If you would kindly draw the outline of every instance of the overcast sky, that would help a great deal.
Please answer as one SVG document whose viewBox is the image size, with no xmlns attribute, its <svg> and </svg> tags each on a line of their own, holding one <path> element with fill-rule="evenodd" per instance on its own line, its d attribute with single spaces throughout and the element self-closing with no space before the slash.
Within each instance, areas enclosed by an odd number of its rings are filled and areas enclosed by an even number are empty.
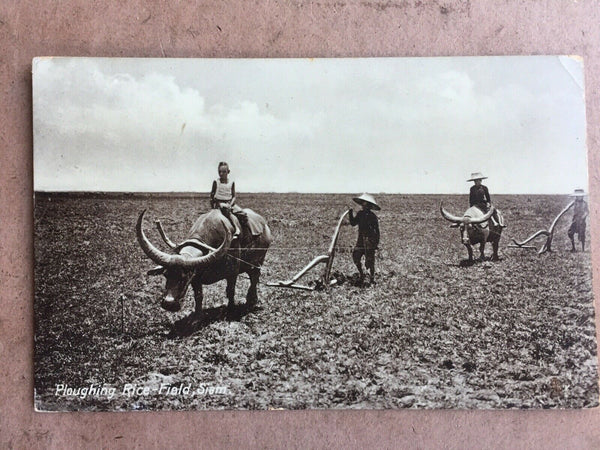
<svg viewBox="0 0 600 450">
<path fill-rule="evenodd" d="M 468 193 L 470 173 L 480 171 L 490 178 L 484 182 L 493 193 L 570 193 L 575 188 L 587 188 L 587 164 L 582 60 L 575 58 L 550 56 L 518 57 L 325 59 L 157 59 L 35 58 L 33 65 L 34 145 L 34 189 L 40 191 L 209 191 L 220 160 L 228 161 L 238 192 Z"/>
</svg>

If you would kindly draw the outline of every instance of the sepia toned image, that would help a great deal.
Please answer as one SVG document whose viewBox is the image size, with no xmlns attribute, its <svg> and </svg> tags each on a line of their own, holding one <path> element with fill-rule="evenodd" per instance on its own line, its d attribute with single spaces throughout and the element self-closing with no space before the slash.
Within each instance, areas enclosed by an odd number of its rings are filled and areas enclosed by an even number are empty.
<svg viewBox="0 0 600 450">
<path fill-rule="evenodd" d="M 179 59 L 39 58 L 33 60 L 35 324 L 34 386 L 37 411 L 108 410 L 465 408 L 469 409 L 584 408 L 598 406 L 597 352 L 590 249 L 583 60 L 566 56 L 523 56 L 515 57 L 311 59 Z"/>
</svg>

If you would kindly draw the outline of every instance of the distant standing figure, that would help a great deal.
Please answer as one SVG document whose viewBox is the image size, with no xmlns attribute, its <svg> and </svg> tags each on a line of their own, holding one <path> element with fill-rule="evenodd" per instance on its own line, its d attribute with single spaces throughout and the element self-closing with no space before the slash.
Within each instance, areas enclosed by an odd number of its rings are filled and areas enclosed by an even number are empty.
<svg viewBox="0 0 600 450">
<path fill-rule="evenodd" d="M 488 179 L 479 172 L 471 173 L 471 178 L 466 181 L 473 181 L 474 185 L 470 188 L 469 205 L 471 207 L 475 206 L 480 209 L 483 213 L 487 213 L 491 206 L 491 198 L 487 186 L 482 184 L 482 179 Z M 505 226 L 503 218 L 497 209 L 495 210 L 492 216 L 494 223 L 504 228 Z"/>
<path fill-rule="evenodd" d="M 218 170 L 219 178 L 213 181 L 210 196 L 211 208 L 220 210 L 225 217 L 231 222 L 235 229 L 234 238 L 239 237 L 240 231 L 237 225 L 231 216 L 231 212 L 239 216 L 245 214 L 241 208 L 235 204 L 236 199 L 235 186 L 235 182 L 228 177 L 230 170 L 227 162 L 220 162 L 218 165 Z"/>
<path fill-rule="evenodd" d="M 575 197 L 574 210 L 572 221 L 568 231 L 568 235 L 572 245 L 572 252 L 576 251 L 574 239 L 574 235 L 577 234 L 582 247 L 582 251 L 585 251 L 585 243 L 586 219 L 589 213 L 588 205 L 584 200 L 584 189 L 575 189 L 574 193 L 570 196 Z"/>
<path fill-rule="evenodd" d="M 361 261 L 363 254 L 365 257 L 365 265 L 369 273 L 370 279 L 370 283 L 373 283 L 375 274 L 375 252 L 378 246 L 380 237 L 378 218 L 371 210 L 380 210 L 379 206 L 372 195 L 365 193 L 358 197 L 353 198 L 353 201 L 361 205 L 362 209 L 355 216 L 352 208 L 349 209 L 349 221 L 352 226 L 358 225 L 358 238 L 352 254 L 353 261 L 358 269 L 361 282 L 364 281 L 364 273 L 362 267 Z"/>
</svg>

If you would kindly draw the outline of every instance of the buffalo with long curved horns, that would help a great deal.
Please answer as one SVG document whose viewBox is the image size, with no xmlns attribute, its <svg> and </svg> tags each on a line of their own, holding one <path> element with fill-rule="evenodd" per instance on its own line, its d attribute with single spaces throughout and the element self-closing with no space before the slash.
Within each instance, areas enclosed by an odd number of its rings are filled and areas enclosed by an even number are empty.
<svg viewBox="0 0 600 450">
<path fill-rule="evenodd" d="M 485 244 L 489 241 L 492 245 L 493 251 L 492 260 L 499 260 L 498 251 L 499 243 L 503 227 L 491 220 L 495 210 L 494 206 L 490 207 L 489 211 L 485 213 L 475 206 L 471 207 L 465 211 L 462 217 L 453 215 L 443 208 L 443 201 L 440 204 L 440 212 L 443 218 L 451 222 L 453 228 L 459 228 L 461 235 L 461 241 L 466 246 L 468 253 L 469 261 L 473 261 L 473 245 L 480 244 L 480 260 L 484 259 Z"/>
<path fill-rule="evenodd" d="M 236 281 L 239 274 L 248 273 L 250 280 L 250 286 L 246 298 L 246 307 L 250 311 L 258 301 L 257 288 L 262 264 L 271 241 L 271 233 L 265 219 L 251 210 L 246 208 L 248 220 L 252 222 L 252 227 L 243 227 L 243 235 L 239 238 L 233 239 L 234 230 L 233 225 L 219 210 L 215 209 L 199 217 L 193 225 L 186 239 L 181 243 L 173 247 L 172 243 L 166 236 L 158 222 L 159 230 L 163 239 L 170 246 L 173 253 L 164 252 L 150 242 L 143 230 L 143 221 L 146 210 L 140 213 L 136 226 L 137 239 L 143 252 L 159 266 L 147 272 L 151 275 L 164 275 L 166 280 L 164 293 L 161 304 L 164 309 L 173 312 L 180 310 L 189 286 L 193 287 L 195 302 L 195 314 L 200 315 L 202 311 L 203 292 L 201 287 L 222 280 L 227 280 L 226 294 L 228 299 L 228 313 L 232 316 L 235 307 L 234 298 Z"/>
</svg>

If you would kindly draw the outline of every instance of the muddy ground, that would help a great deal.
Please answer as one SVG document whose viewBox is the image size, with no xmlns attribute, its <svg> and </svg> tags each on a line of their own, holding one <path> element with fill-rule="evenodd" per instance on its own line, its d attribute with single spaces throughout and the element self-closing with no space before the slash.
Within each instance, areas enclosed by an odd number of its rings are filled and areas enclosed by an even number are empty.
<svg viewBox="0 0 600 450">
<path fill-rule="evenodd" d="M 35 385 L 38 410 L 266 409 L 331 408 L 578 408 L 598 405 L 596 342 L 589 251 L 572 253 L 566 235 L 570 214 L 560 221 L 552 253 L 538 256 L 534 250 L 507 249 L 510 237 L 523 238 L 548 225 L 571 199 L 557 196 L 495 196 L 509 224 L 501 241 L 501 261 L 464 264 L 467 253 L 457 234 L 439 214 L 440 199 L 457 215 L 466 209 L 467 196 L 377 195 L 382 240 L 377 255 L 377 279 L 373 287 L 354 286 L 350 250 L 356 238 L 356 228 L 343 225 L 333 269 L 341 283 L 327 291 L 307 292 L 259 286 L 259 308 L 237 321 L 220 320 L 218 313 L 225 302 L 225 282 L 205 288 L 204 309 L 215 318 L 189 336 L 176 336 L 173 324 L 193 311 L 191 291 L 182 311 L 175 314 L 160 309 L 158 296 L 163 285 L 162 277 L 148 277 L 145 272 L 154 266 L 137 245 L 134 227 L 139 211 L 148 208 L 145 231 L 157 245 L 161 241 L 151 221 L 159 218 L 173 241 L 182 241 L 197 215 L 208 209 L 207 197 L 122 195 L 64 195 L 36 193 L 35 206 Z M 262 282 L 288 279 L 314 257 L 325 253 L 338 217 L 351 202 L 350 195 L 260 194 L 240 196 L 240 202 L 267 217 L 275 239 L 265 261 Z M 243 304 L 249 280 L 239 278 L 236 301 Z M 320 267 L 301 281 L 309 283 L 319 277 Z"/>
</svg>

